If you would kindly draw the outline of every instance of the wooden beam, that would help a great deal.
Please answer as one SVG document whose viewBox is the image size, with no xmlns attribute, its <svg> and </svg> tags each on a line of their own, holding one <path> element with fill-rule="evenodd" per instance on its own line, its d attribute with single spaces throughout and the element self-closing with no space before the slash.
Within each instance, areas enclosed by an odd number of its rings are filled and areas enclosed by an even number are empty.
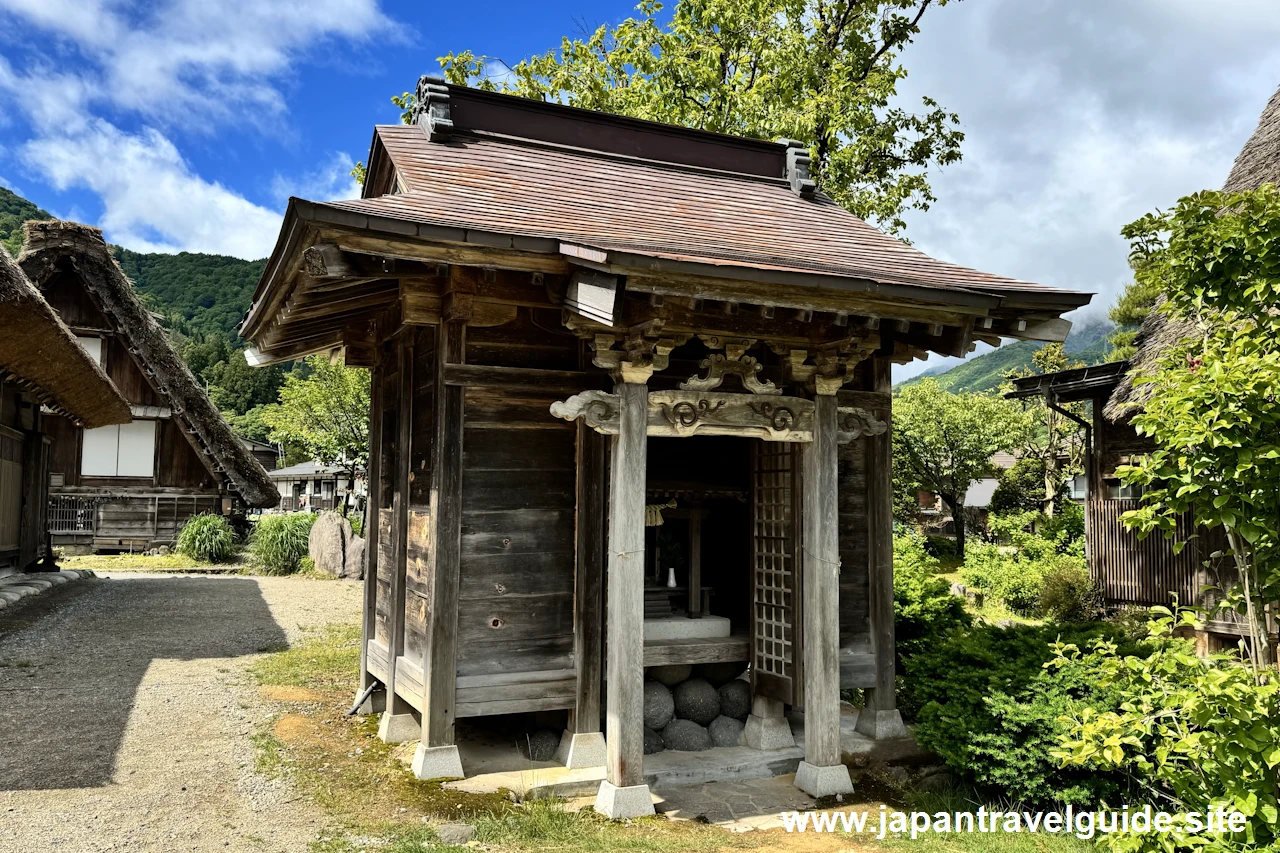
<svg viewBox="0 0 1280 853">
<path fill-rule="evenodd" d="M 583 390 L 608 388 L 611 384 L 606 374 L 581 371 L 553 370 L 529 368 L 498 367 L 485 365 L 450 364 L 445 367 L 444 384 L 471 387 L 512 390 L 534 390 L 572 394 Z"/>
<path fill-rule="evenodd" d="M 371 373 L 371 406 L 369 422 L 369 457 L 366 481 L 368 490 L 364 521 L 365 550 L 362 626 L 360 693 L 364 691 L 375 679 L 368 666 L 368 646 L 376 638 L 376 621 L 378 554 L 378 522 L 381 492 L 382 442 L 382 369 L 375 365 Z M 379 708 L 376 703 L 370 708 Z"/>
<path fill-rule="evenodd" d="M 386 238 L 359 232 L 340 231 L 336 229 L 327 233 L 327 237 L 344 251 L 418 261 L 437 262 L 470 266 L 491 266 L 504 269 L 567 275 L 570 265 L 564 256 L 458 244 L 427 242 Z"/>
<path fill-rule="evenodd" d="M 404 633 L 407 579 L 408 509 L 409 499 L 410 452 L 412 442 L 413 346 L 402 338 L 396 353 L 398 374 L 396 442 L 394 481 L 392 504 L 392 525 L 394 564 L 391 568 L 390 596 L 388 619 L 388 644 L 387 714 L 393 718 L 411 714 L 411 706 L 397 691 L 397 660 L 404 654 Z M 397 731 L 394 741 L 401 739 Z"/>
<path fill-rule="evenodd" d="M 431 477 L 431 548 L 434 561 L 430 593 L 430 620 L 428 625 L 423 667 L 425 675 L 422 721 L 422 742 L 427 748 L 454 745 L 454 724 L 456 715 L 457 631 L 461 548 L 464 387 L 444 384 L 443 377 L 450 366 L 464 361 L 466 327 L 463 321 L 442 323 L 437 333 L 435 370 L 436 394 L 435 431 Z"/>
<path fill-rule="evenodd" d="M 612 438 L 612 475 L 610 480 L 607 615 L 607 745 L 606 780 L 617 788 L 643 785 L 643 623 L 645 530 L 644 521 L 647 443 L 647 386 L 633 383 L 620 383 L 615 387 L 621 409 L 620 434 Z"/>
<path fill-rule="evenodd" d="M 815 400 L 813 441 L 805 445 L 803 452 L 803 569 L 802 590 L 805 727 L 805 762 L 819 769 L 841 765 L 839 673 L 839 562 L 838 538 L 837 403 L 835 394 L 817 394 Z"/>
<path fill-rule="evenodd" d="M 568 730 L 572 734 L 598 732 L 600 728 L 603 635 L 604 535 L 607 439 L 580 421 L 577 426 L 576 547 L 574 597 L 575 610 L 574 655 L 576 675 L 576 708 L 570 712 Z"/>
</svg>

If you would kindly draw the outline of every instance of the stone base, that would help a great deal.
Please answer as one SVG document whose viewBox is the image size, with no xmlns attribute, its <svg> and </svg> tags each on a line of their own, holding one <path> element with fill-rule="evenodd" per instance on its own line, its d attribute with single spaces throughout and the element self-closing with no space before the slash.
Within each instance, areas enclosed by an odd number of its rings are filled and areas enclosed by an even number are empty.
<svg viewBox="0 0 1280 853">
<path fill-rule="evenodd" d="M 797 770 L 794 783 L 796 787 L 814 797 L 819 798 L 843 794 L 850 794 L 854 791 L 848 768 L 842 764 L 821 767 L 802 760 Z"/>
<path fill-rule="evenodd" d="M 431 779 L 458 779 L 465 778 L 457 745 L 431 747 L 419 743 L 410 767 L 416 778 L 424 780 Z"/>
<path fill-rule="evenodd" d="M 789 723 L 785 717 L 763 717 L 752 714 L 747 719 L 742 737 L 748 747 L 760 750 L 775 750 L 789 748 L 795 746 L 795 740 Z"/>
<path fill-rule="evenodd" d="M 607 751 L 603 734 L 599 732 L 589 733 L 572 733 L 565 730 L 555 759 L 571 770 L 605 765 Z"/>
<path fill-rule="evenodd" d="M 422 735 L 421 723 L 411 714 L 393 714 L 383 711 L 380 721 L 378 735 L 381 740 L 387 743 L 399 743 L 419 739 Z"/>
<path fill-rule="evenodd" d="M 357 707 L 356 714 L 363 716 L 385 713 L 386 708 L 386 694 L 385 689 L 377 689 Z M 363 690 L 358 690 L 355 698 L 358 699 Z"/>
<path fill-rule="evenodd" d="M 883 740 L 907 737 L 909 734 L 903 722 L 899 711 L 874 711 L 864 708 L 860 710 L 855 729 L 858 733 L 875 740 Z"/>
<path fill-rule="evenodd" d="M 600 783 L 594 806 L 597 812 L 613 820 L 617 820 L 654 815 L 655 810 L 648 786 L 643 784 L 634 786 L 618 787 L 606 780 Z"/>
</svg>

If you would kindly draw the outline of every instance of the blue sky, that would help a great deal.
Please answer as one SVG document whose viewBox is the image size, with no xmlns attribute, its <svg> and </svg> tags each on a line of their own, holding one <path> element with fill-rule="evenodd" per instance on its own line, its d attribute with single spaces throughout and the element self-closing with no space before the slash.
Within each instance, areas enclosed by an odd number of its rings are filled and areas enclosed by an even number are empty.
<svg viewBox="0 0 1280 853">
<path fill-rule="evenodd" d="M 365 0 L 0 0 L 0 182 L 60 216 L 103 226 L 108 239 L 138 250 L 219 252 L 253 258 L 270 252 L 286 197 L 338 198 L 355 192 L 347 170 L 366 155 L 372 124 L 399 120 L 389 95 L 407 89 L 447 51 L 468 49 L 512 62 L 557 45 L 560 38 L 631 14 L 631 2 L 550 0 L 540 3 L 418 3 Z M 1100 314 L 1128 279 L 1121 225 L 1198 188 L 1219 186 L 1280 76 L 1280 12 L 1274 0 L 963 0 L 927 13 L 921 36 L 903 55 L 910 74 L 899 89 L 904 105 L 928 95 L 959 114 L 965 131 L 964 161 L 932 175 L 938 204 L 908 217 L 908 235 L 921 249 L 951 261 L 1044 283 L 1099 292 L 1091 313 Z"/>
</svg>

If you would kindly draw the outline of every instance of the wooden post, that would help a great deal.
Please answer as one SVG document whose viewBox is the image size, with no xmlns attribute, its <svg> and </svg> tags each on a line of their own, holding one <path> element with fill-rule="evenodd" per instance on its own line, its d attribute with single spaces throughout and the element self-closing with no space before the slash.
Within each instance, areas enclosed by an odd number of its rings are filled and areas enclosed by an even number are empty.
<svg viewBox="0 0 1280 853">
<path fill-rule="evenodd" d="M 837 416 L 836 387 L 820 386 L 815 401 L 813 441 L 805 445 L 803 456 L 803 569 L 803 666 L 805 722 L 805 759 L 797 770 L 795 785 L 815 797 L 853 792 L 848 770 L 843 764 L 840 738 L 839 653 L 839 578 L 837 466 Z"/>
<path fill-rule="evenodd" d="M 607 616 L 608 643 L 607 672 L 606 781 L 602 781 L 594 808 L 610 818 L 626 818 L 655 813 L 643 772 L 643 626 L 646 470 L 648 403 L 647 385 L 623 381 L 615 386 L 620 408 L 619 434 L 612 439 L 612 469 L 609 514 Z"/>
<path fill-rule="evenodd" d="M 872 651 L 875 661 L 875 687 L 867 691 L 865 706 L 859 713 L 856 731 L 876 740 L 906 736 L 907 732 L 896 707 L 893 573 L 891 444 L 892 438 L 891 412 L 885 418 L 891 427 L 880 435 L 865 437 L 867 456 L 868 573 L 868 609 Z M 891 392 L 890 361 L 876 357 L 868 365 L 872 373 L 872 390 L 886 394 Z"/>
<path fill-rule="evenodd" d="M 361 650 L 361 674 L 358 696 L 362 694 L 375 679 L 368 669 L 368 645 L 375 639 L 376 625 L 378 518 L 381 487 L 382 423 L 383 412 L 382 369 L 380 365 L 376 365 L 371 372 L 371 405 L 369 425 L 369 453 L 366 479 L 368 492 L 365 510 L 363 529 L 366 544 L 365 552 Z M 385 692 L 376 698 L 372 694 L 360 708 L 360 713 L 380 713 L 385 707 Z"/>
<path fill-rule="evenodd" d="M 567 767 L 573 768 L 602 765 L 606 759 L 605 741 L 600 731 L 600 708 L 603 634 L 602 601 L 604 574 L 604 530 L 606 466 L 606 442 L 602 436 L 579 419 L 577 423 L 576 452 L 576 545 L 574 599 L 574 650 L 577 687 L 576 707 L 569 712 L 568 727 L 562 739 L 558 758 Z"/>
<path fill-rule="evenodd" d="M 391 574 L 391 598 L 388 617 L 388 670 L 386 710 L 380 720 L 379 737 L 386 742 L 395 743 L 413 739 L 419 736 L 419 726 L 413 715 L 411 705 L 396 693 L 398 659 L 403 655 L 405 618 L 410 450 L 412 434 L 413 348 L 410 337 L 403 335 L 397 340 L 398 376 L 398 395 L 395 485 L 392 503 L 392 517 L 395 561 Z"/>
<path fill-rule="evenodd" d="M 465 320 L 445 320 L 437 329 L 435 373 L 436 409 L 431 475 L 431 541 L 432 567 L 428 623 L 423 665 L 424 679 L 421 740 L 412 763 L 413 772 L 419 779 L 452 778 L 464 776 L 454 734 L 457 675 L 457 625 L 460 573 L 462 501 L 462 469 L 465 386 L 444 383 L 447 366 L 464 362 L 466 326 Z"/>
</svg>

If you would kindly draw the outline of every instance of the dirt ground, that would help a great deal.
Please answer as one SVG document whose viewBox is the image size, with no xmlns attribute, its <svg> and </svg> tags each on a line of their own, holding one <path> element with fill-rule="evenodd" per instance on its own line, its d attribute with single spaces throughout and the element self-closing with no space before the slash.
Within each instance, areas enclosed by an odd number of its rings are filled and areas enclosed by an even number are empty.
<svg viewBox="0 0 1280 853">
<path fill-rule="evenodd" d="M 88 581 L 51 601 L 36 602 L 0 617 L 0 851 L 272 851 L 303 851 L 324 829 L 324 816 L 285 782 L 255 775 L 252 736 L 274 711 L 245 673 L 246 666 L 262 653 L 279 650 L 310 630 L 359 617 L 360 589 L 357 583 L 289 578 L 130 574 Z"/>
</svg>

